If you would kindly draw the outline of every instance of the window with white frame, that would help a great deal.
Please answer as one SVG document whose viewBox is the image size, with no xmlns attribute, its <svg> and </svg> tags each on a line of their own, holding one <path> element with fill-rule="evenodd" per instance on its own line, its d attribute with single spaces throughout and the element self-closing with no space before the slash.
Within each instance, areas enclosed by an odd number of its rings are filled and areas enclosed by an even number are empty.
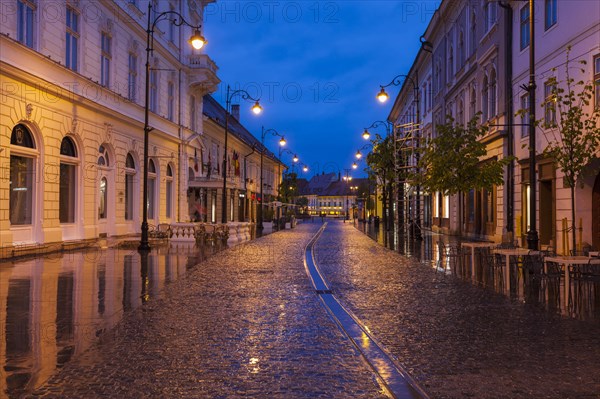
<svg viewBox="0 0 600 399">
<path fill-rule="evenodd" d="M 520 50 L 522 50 L 529 46 L 530 40 L 530 21 L 529 16 L 530 12 L 529 5 L 527 4 L 520 9 Z"/>
<path fill-rule="evenodd" d="M 447 79 L 448 83 L 452 81 L 454 74 L 454 55 L 453 46 L 449 44 L 448 53 L 447 74 Z"/>
<path fill-rule="evenodd" d="M 165 209 L 167 218 L 172 218 L 173 198 L 173 172 L 171 164 L 168 164 L 166 171 L 166 188 L 165 186 L 166 200 L 165 204 L 167 208 Z"/>
<path fill-rule="evenodd" d="M 137 98 L 137 59 L 138 61 L 137 55 L 133 53 L 129 53 L 128 58 L 128 99 L 133 102 L 136 102 Z"/>
<path fill-rule="evenodd" d="M 74 140 L 67 136 L 62 139 L 60 150 L 60 168 L 59 191 L 59 219 L 60 223 L 75 223 L 76 199 L 76 185 L 77 166 L 79 161 L 77 157 L 77 150 Z"/>
<path fill-rule="evenodd" d="M 132 220 L 134 219 L 135 189 L 136 167 L 134 159 L 131 153 L 128 153 L 126 157 L 125 168 L 125 220 Z"/>
<path fill-rule="evenodd" d="M 101 77 L 100 82 L 102 86 L 109 87 L 110 85 L 110 66 L 112 58 L 111 47 L 111 38 L 109 34 L 105 32 L 101 32 Z"/>
<path fill-rule="evenodd" d="M 520 108 L 525 111 L 521 113 L 521 137 L 527 137 L 529 134 L 529 126 L 528 126 L 530 118 L 529 109 L 529 93 L 526 93 L 521 96 L 520 101 Z"/>
<path fill-rule="evenodd" d="M 66 51 L 65 66 L 74 71 L 78 71 L 78 43 L 80 35 L 79 30 L 79 13 L 73 8 L 67 5 L 66 12 Z"/>
<path fill-rule="evenodd" d="M 156 215 L 156 190 L 157 172 L 155 164 L 153 160 L 149 158 L 148 163 L 148 170 L 147 201 L 147 215 L 148 219 L 155 219 Z"/>
<path fill-rule="evenodd" d="M 556 24 L 557 20 L 557 6 L 558 0 L 545 0 L 545 30 L 547 30 Z"/>
<path fill-rule="evenodd" d="M 28 128 L 22 124 L 18 124 L 13 128 L 11 136 L 9 197 L 9 205 L 10 221 L 11 225 L 31 225 L 33 222 L 33 209 L 35 181 L 35 166 L 37 154 L 35 142 L 32 134 Z"/>
<path fill-rule="evenodd" d="M 34 48 L 35 20 L 35 14 L 37 7 L 37 2 L 34 0 L 17 0 L 17 40 L 21 43 L 31 48 Z"/>
</svg>

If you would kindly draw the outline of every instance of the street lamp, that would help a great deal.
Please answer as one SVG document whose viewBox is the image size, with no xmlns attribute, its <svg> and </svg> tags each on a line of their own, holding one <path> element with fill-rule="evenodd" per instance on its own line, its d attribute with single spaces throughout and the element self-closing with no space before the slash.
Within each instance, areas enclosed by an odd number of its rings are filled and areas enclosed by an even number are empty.
<svg viewBox="0 0 600 399">
<path fill-rule="evenodd" d="M 278 188 L 278 200 L 282 199 L 281 198 L 280 194 L 281 180 L 281 165 L 282 161 L 281 160 L 282 154 L 287 153 L 291 154 L 295 158 L 294 162 L 297 162 L 298 158 L 297 157 L 291 150 L 284 148 L 283 148 L 286 143 L 285 139 L 283 137 L 280 141 L 279 153 L 278 176 L 279 181 Z"/>
<path fill-rule="evenodd" d="M 149 2 L 148 8 L 147 37 L 146 53 L 145 76 L 145 97 L 144 120 L 144 139 L 143 172 L 143 208 L 142 213 L 143 217 L 141 227 L 141 237 L 140 244 L 138 248 L 139 251 L 146 251 L 150 250 L 148 238 L 148 232 L 149 228 L 148 223 L 148 165 L 149 157 L 148 153 L 149 145 L 149 133 L 152 129 L 149 124 L 150 64 L 150 56 L 153 51 L 154 37 L 154 31 L 157 23 L 170 17 L 170 21 L 173 25 L 178 26 L 186 25 L 194 29 L 194 33 L 188 42 L 196 49 L 200 49 L 207 43 L 200 31 L 201 26 L 195 26 L 186 21 L 180 13 L 171 10 L 160 13 L 152 20 L 152 2 Z"/>
<path fill-rule="evenodd" d="M 303 172 L 308 172 L 309 169 L 308 166 L 304 165 L 303 166 Z"/>
<path fill-rule="evenodd" d="M 377 99 L 382 103 L 386 102 L 389 97 L 385 90 L 386 87 L 393 86 L 399 86 L 404 82 L 409 81 L 413 87 L 416 112 L 416 142 L 415 149 L 416 147 L 415 157 L 416 169 L 415 171 L 418 176 L 420 171 L 419 164 L 420 156 L 419 152 L 420 142 L 420 104 L 418 82 L 419 81 L 418 72 L 416 69 L 414 81 L 410 76 L 404 74 L 400 74 L 393 78 L 391 82 L 385 85 L 380 85 L 380 91 L 377 95 Z M 422 239 L 421 230 L 420 185 L 416 185 L 416 198 L 415 211 L 416 215 L 415 226 L 415 238 L 418 240 Z M 422 46 L 426 52 L 425 46 L 430 44 L 421 38 Z M 394 146 L 395 144 L 395 137 L 394 139 Z"/>
<path fill-rule="evenodd" d="M 359 148 L 355 154 L 356 159 L 360 160 L 361 159 L 363 155 L 362 156 L 361 150 L 368 149 L 366 148 L 372 147 L 372 144 L 366 144 Z"/>
<path fill-rule="evenodd" d="M 358 165 L 355 161 L 352 165 L 352 169 L 357 169 L 358 167 Z"/>
<path fill-rule="evenodd" d="M 345 173 L 343 179 L 346 183 L 346 214 L 344 220 L 345 224 L 345 220 L 349 219 L 349 209 L 348 205 L 349 200 L 348 197 L 349 183 L 352 179 L 352 176 L 350 176 L 350 169 L 345 168 L 347 169 L 344 169 Z"/>
<path fill-rule="evenodd" d="M 261 133 L 261 144 L 262 146 L 260 154 L 261 154 L 260 159 L 260 203 L 258 215 L 258 220 L 257 229 L 261 230 L 264 228 L 263 223 L 263 206 L 264 202 L 263 189 L 264 184 L 263 181 L 263 156 L 266 148 L 264 144 L 265 136 L 269 134 L 280 138 L 279 142 L 280 146 L 284 146 L 286 143 L 284 136 L 280 134 L 274 129 L 265 129 L 263 125 Z"/>
<path fill-rule="evenodd" d="M 255 103 L 252 108 L 252 111 L 256 116 L 262 112 L 262 108 L 259 103 L 259 100 L 252 97 L 246 90 L 240 89 L 231 92 L 230 85 L 227 86 L 226 103 L 225 128 L 224 150 L 223 159 L 223 169 L 222 173 L 223 177 L 222 202 L 222 222 L 223 224 L 227 223 L 227 214 L 226 210 L 227 206 L 227 189 L 226 185 L 227 179 L 227 148 L 228 136 L 229 120 L 231 101 L 235 95 L 240 94 L 242 99 L 247 100 L 254 101 Z"/>
<path fill-rule="evenodd" d="M 370 137 L 370 132 L 366 129 L 365 128 L 362 135 L 363 139 L 368 140 Z"/>
</svg>

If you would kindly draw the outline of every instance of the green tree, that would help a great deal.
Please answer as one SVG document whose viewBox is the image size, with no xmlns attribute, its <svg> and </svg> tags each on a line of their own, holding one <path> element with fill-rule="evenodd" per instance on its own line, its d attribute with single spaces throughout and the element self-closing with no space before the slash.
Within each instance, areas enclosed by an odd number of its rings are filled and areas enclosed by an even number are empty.
<svg viewBox="0 0 600 399">
<path fill-rule="evenodd" d="M 598 103 L 596 107 L 590 106 L 594 93 L 594 88 L 591 82 L 577 81 L 571 77 L 570 69 L 569 48 L 567 49 L 566 74 L 566 80 L 559 82 L 557 78 L 552 76 L 547 83 L 552 87 L 551 95 L 544 99 L 542 105 L 549 117 L 538 120 L 537 124 L 543 126 L 548 144 L 543 154 L 553 159 L 564 174 L 564 181 L 570 190 L 572 226 L 571 224 L 573 251 L 577 248 L 575 229 L 575 189 L 577 181 L 587 172 L 592 172 L 591 168 L 586 168 L 598 155 L 598 147 L 600 143 L 600 108 Z M 585 76 L 585 68 L 581 67 L 580 72 Z M 585 61 L 580 61 L 581 65 L 586 65 Z"/>
<path fill-rule="evenodd" d="M 285 203 L 293 203 L 293 199 L 298 195 L 297 178 L 296 173 L 289 173 L 284 175 L 280 188 L 280 200 Z"/>
<path fill-rule="evenodd" d="M 382 189 L 382 198 L 384 225 L 389 229 L 393 221 L 391 217 L 388 218 L 388 209 L 393 209 L 393 183 L 395 178 L 394 167 L 394 148 L 393 137 L 389 136 L 383 138 L 377 134 L 372 141 L 373 149 L 366 157 L 366 161 L 372 172 L 376 177 L 378 184 Z"/>
<path fill-rule="evenodd" d="M 306 213 L 307 207 L 309 203 L 309 202 L 308 198 L 303 196 L 296 199 L 295 204 L 299 206 L 301 211 L 301 213 Z"/>
<path fill-rule="evenodd" d="M 453 195 L 457 194 L 460 202 L 459 209 L 459 235 L 462 234 L 462 194 L 472 189 L 478 190 L 483 189 L 492 190 L 493 186 L 503 184 L 503 176 L 504 166 L 510 162 L 510 158 L 506 157 L 501 159 L 489 159 L 482 162 L 487 155 L 486 144 L 480 140 L 488 133 L 489 129 L 486 125 L 479 125 L 480 112 L 465 125 L 455 123 L 452 117 L 448 116 L 446 123 L 436 127 L 437 135 L 423 148 L 419 165 L 421 169 L 421 174 L 411 173 L 408 180 L 415 185 L 420 184 L 425 191 L 433 193 L 440 192 L 444 195 Z"/>
</svg>

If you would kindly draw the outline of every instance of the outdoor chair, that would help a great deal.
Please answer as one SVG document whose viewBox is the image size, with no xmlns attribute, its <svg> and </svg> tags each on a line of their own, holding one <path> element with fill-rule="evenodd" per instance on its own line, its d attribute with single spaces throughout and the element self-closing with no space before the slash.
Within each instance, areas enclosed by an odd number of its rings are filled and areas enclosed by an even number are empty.
<svg viewBox="0 0 600 399">
<path fill-rule="evenodd" d="M 156 230 L 156 238 L 166 239 L 170 239 L 172 235 L 171 227 L 170 224 L 166 223 L 161 223 Z"/>
</svg>

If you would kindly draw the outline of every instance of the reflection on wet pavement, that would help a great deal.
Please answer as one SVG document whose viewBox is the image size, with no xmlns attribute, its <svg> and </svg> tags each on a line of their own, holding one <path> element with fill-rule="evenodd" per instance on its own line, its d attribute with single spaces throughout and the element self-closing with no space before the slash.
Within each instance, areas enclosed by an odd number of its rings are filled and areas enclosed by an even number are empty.
<svg viewBox="0 0 600 399">
<path fill-rule="evenodd" d="M 97 340 L 98 336 L 118 323 L 125 313 L 159 296 L 163 287 L 183 276 L 186 271 L 221 248 L 217 246 L 197 247 L 193 245 L 172 247 L 168 245 L 156 247 L 148 254 L 142 257 L 135 249 L 113 248 L 53 254 L 37 258 L 4 263 L 0 265 L 0 396 L 16 397 L 39 386 L 74 356 L 84 351 Z"/>
<path fill-rule="evenodd" d="M 556 276 L 541 276 L 530 273 L 512 263 L 508 275 L 503 267 L 494 267 L 484 261 L 484 256 L 490 252 L 483 249 L 476 249 L 473 266 L 469 253 L 465 256 L 440 256 L 447 253 L 440 249 L 445 245 L 457 246 L 458 242 L 456 237 L 428 232 L 423 233 L 423 240 L 419 241 L 395 231 L 384 231 L 382 224 L 378 229 L 372 224 L 361 223 L 357 222 L 354 226 L 380 244 L 403 255 L 416 258 L 440 272 L 455 276 L 461 279 L 505 295 L 512 299 L 542 307 L 549 312 L 585 321 L 600 323 L 600 279 L 585 279 L 571 278 L 569 290 L 564 289 L 564 277 Z"/>
</svg>

